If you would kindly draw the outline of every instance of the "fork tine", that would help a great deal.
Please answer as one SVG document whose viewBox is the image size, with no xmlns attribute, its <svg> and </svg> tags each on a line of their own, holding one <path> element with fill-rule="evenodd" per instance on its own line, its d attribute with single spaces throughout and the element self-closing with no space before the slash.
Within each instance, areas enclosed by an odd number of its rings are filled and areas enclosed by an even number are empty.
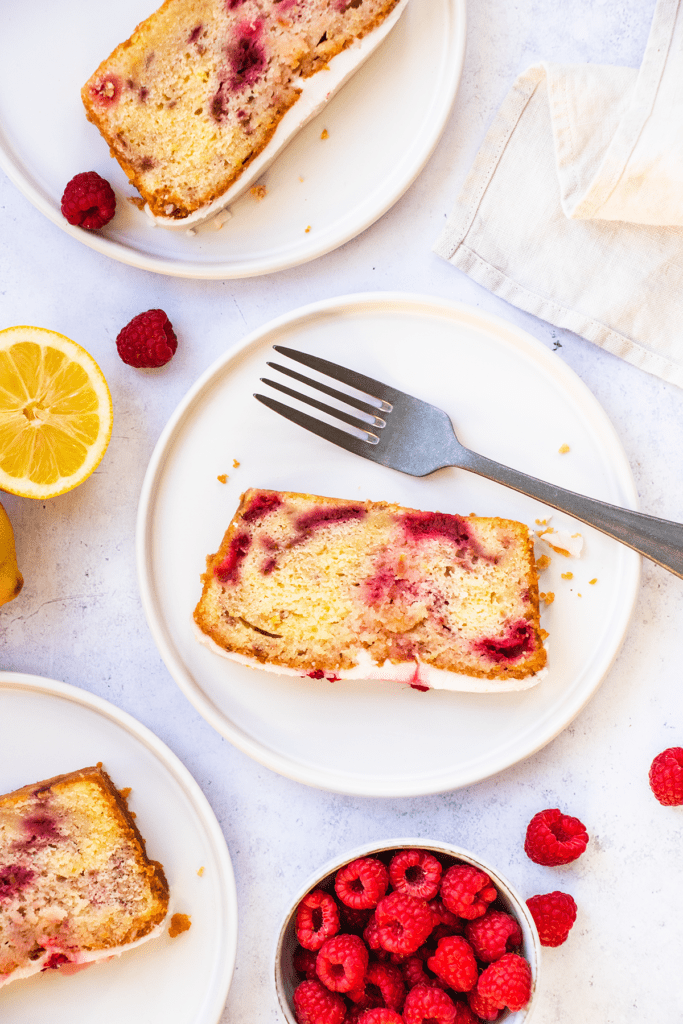
<svg viewBox="0 0 683 1024">
<path fill-rule="evenodd" d="M 338 391 L 321 382 L 317 381 L 281 364 L 269 361 L 268 360 L 266 365 L 310 387 L 318 390 L 329 396 L 354 407 L 370 415 L 374 416 L 377 411 L 377 407 L 361 400 L 352 395 Z"/>
<path fill-rule="evenodd" d="M 298 410 L 285 405 L 274 399 L 260 394 L 254 394 L 255 398 L 264 405 L 291 421 L 326 440 L 331 442 L 359 456 L 375 460 L 376 446 L 378 439 L 365 441 L 354 436 Z M 368 432 L 368 439 L 376 437 Z"/>
<path fill-rule="evenodd" d="M 385 426 L 385 421 L 374 415 L 371 423 L 358 417 L 335 408 L 277 382 L 266 378 L 261 378 L 261 382 L 295 399 L 305 403 L 331 416 L 359 429 L 366 429 L 371 426 L 381 428 Z"/>
<path fill-rule="evenodd" d="M 286 347 L 274 344 L 273 348 L 278 352 L 317 371 L 369 395 L 383 402 L 393 405 L 403 397 L 403 393 L 383 383 L 352 370 L 324 359 Z M 392 411 L 385 407 L 383 411 Z"/>
</svg>

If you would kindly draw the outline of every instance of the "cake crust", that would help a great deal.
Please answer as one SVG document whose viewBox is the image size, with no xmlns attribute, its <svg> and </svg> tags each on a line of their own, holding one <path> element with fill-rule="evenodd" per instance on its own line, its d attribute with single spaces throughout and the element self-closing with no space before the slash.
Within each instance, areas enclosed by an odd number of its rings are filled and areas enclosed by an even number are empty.
<svg viewBox="0 0 683 1024">
<path fill-rule="evenodd" d="M 423 512 L 384 502 L 357 502 L 295 493 L 247 490 L 217 552 L 208 556 L 202 594 L 193 616 L 201 638 L 238 661 L 313 678 L 356 677 L 365 667 L 368 677 L 393 678 L 430 685 L 430 672 L 450 673 L 481 680 L 529 680 L 543 669 L 547 660 L 540 625 L 538 583 L 532 540 L 526 525 L 505 519 Z"/>
</svg>

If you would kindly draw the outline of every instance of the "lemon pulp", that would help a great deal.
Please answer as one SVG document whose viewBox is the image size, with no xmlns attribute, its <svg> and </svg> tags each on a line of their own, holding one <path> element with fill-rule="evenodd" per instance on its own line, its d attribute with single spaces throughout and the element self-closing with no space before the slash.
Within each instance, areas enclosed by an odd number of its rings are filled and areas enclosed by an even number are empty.
<svg viewBox="0 0 683 1024">
<path fill-rule="evenodd" d="M 111 397 L 103 374 L 95 361 L 86 350 L 61 334 L 40 328 L 21 326 L 0 331 L 0 489 L 27 497 L 44 498 L 63 493 L 83 482 L 97 467 L 108 445 L 112 424 Z"/>
</svg>

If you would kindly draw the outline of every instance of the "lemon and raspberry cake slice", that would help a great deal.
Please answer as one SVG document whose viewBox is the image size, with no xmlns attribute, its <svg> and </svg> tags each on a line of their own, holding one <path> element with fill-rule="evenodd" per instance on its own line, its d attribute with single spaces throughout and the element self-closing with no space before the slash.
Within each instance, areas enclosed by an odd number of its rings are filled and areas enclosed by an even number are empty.
<svg viewBox="0 0 683 1024">
<path fill-rule="evenodd" d="M 386 37 L 409 0 L 168 0 L 101 64 L 81 90 L 87 118 L 98 127 L 114 156 L 143 198 L 156 222 L 168 227 L 187 226 L 215 213 L 247 188 L 294 135 L 315 114 Z"/>
<path fill-rule="evenodd" d="M 421 688 L 487 691 L 525 688 L 539 681 L 546 659 L 539 614 L 538 582 L 532 542 L 527 526 L 511 520 L 419 511 L 384 502 L 359 502 L 310 495 L 252 489 L 246 492 L 216 554 L 208 556 L 202 595 L 194 614 L 198 639 L 233 660 L 279 673 L 317 678 L 393 679 Z"/>
<path fill-rule="evenodd" d="M 30 785 L 0 797 L 0 986 L 51 968 L 71 973 L 83 965 L 120 954 L 160 934 L 168 909 L 169 889 L 161 864 L 147 858 L 145 844 L 125 801 L 105 771 L 98 765 Z"/>
</svg>

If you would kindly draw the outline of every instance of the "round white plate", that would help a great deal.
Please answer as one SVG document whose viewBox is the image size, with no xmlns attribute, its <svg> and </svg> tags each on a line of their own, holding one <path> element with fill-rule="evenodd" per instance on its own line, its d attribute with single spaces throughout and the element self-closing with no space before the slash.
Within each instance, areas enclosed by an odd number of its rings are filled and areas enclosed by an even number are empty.
<svg viewBox="0 0 683 1024">
<path fill-rule="evenodd" d="M 103 8 L 84 0 L 4 4 L 0 42 L 0 166 L 36 207 L 61 228 L 98 251 L 138 268 L 181 277 L 223 279 L 263 274 L 295 266 L 333 250 L 371 225 L 399 199 L 426 163 L 441 134 L 457 91 L 465 52 L 465 0 L 412 0 L 388 39 L 318 116 L 303 130 L 261 179 L 268 193 L 261 202 L 248 194 L 231 206 L 233 216 L 219 231 L 209 223 L 194 235 L 157 228 L 124 197 L 136 194 L 95 127 L 86 121 L 79 89 L 100 63 L 159 4 L 152 0 L 123 0 Z M 76 173 L 94 169 L 111 181 L 118 198 L 116 218 L 98 234 L 71 227 L 59 212 L 63 188 Z M 18 43 L 30 39 L 30 48 Z M 324 127 L 330 136 L 320 139 Z"/>
<path fill-rule="evenodd" d="M 498 516 L 533 522 L 552 512 L 529 498 L 461 470 L 447 469 L 418 480 L 356 457 L 280 418 L 253 399 L 275 342 L 316 353 L 409 392 L 448 411 L 462 444 L 484 455 L 570 489 L 635 509 L 637 497 L 630 469 L 616 433 L 596 400 L 560 357 L 516 327 L 466 306 L 428 297 L 381 293 L 335 298 L 295 311 L 261 328 L 215 363 L 188 393 L 163 432 L 149 466 L 140 501 L 138 524 L 138 569 L 143 601 L 152 633 L 171 674 L 201 714 L 230 741 L 268 767 L 303 782 L 341 792 L 381 796 L 404 796 L 437 792 L 478 781 L 526 757 L 561 732 L 594 693 L 622 644 L 636 596 L 641 558 L 632 551 L 556 512 L 551 524 L 583 533 L 586 551 L 578 561 L 556 555 L 541 578 L 541 590 L 557 596 L 543 611 L 542 624 L 549 633 L 549 674 L 538 686 L 523 692 L 489 695 L 414 690 L 396 683 L 341 681 L 333 684 L 274 675 L 234 664 L 208 651 L 194 639 L 191 619 L 207 554 L 216 551 L 244 490 L 253 486 L 349 498 L 386 500 L 419 509 Z M 216 477 L 227 472 L 225 486 Z"/>
<path fill-rule="evenodd" d="M 164 935 L 118 957 L 66 978 L 53 970 L 3 988 L 1 1020 L 18 1024 L 48 1021 L 52 1024 L 139 1024 L 215 1024 L 221 1017 L 233 973 L 237 936 L 237 899 L 231 862 L 221 829 L 202 791 L 176 756 L 148 729 L 106 701 L 72 686 L 37 676 L 0 672 L 0 789 L 6 793 L 27 784 L 101 762 L 119 788 L 132 787 L 128 805 L 134 811 L 150 857 L 163 863 L 171 893 L 170 913 L 190 914 L 192 928 L 174 939 Z"/>
</svg>

